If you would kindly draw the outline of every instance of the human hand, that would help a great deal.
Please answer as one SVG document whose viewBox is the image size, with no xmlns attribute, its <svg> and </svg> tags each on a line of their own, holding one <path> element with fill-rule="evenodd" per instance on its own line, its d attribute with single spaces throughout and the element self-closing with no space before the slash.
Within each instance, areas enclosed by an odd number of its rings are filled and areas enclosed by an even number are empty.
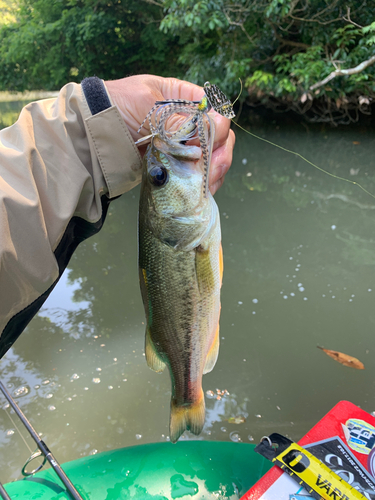
<svg viewBox="0 0 375 500">
<path fill-rule="evenodd" d="M 138 133 L 139 127 L 150 110 L 154 106 L 155 102 L 170 99 L 182 99 L 192 101 L 199 101 L 203 97 L 204 89 L 191 83 L 173 78 L 166 78 L 150 75 L 138 75 L 118 80 L 104 82 L 113 102 L 119 110 L 135 142 L 149 133 L 147 121 L 144 128 Z M 234 132 L 230 128 L 230 120 L 214 112 L 213 117 L 215 124 L 215 135 L 209 181 L 211 194 L 214 194 L 221 186 L 232 161 L 232 155 L 235 142 Z M 144 155 L 145 147 L 139 147 L 140 153 Z"/>
</svg>

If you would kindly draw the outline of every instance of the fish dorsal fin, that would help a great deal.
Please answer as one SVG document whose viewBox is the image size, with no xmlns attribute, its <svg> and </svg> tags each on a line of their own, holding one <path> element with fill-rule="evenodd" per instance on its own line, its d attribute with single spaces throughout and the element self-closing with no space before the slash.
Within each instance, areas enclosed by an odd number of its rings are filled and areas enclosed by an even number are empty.
<svg viewBox="0 0 375 500">
<path fill-rule="evenodd" d="M 162 372 L 166 365 L 161 359 L 157 352 L 153 342 L 151 338 L 149 327 L 147 325 L 146 330 L 145 351 L 145 355 L 147 363 L 150 368 L 156 372 Z"/>
<path fill-rule="evenodd" d="M 218 324 L 214 340 L 210 349 L 207 356 L 204 368 L 203 373 L 204 374 L 211 372 L 215 365 L 218 357 L 219 351 L 219 324 Z"/>
</svg>

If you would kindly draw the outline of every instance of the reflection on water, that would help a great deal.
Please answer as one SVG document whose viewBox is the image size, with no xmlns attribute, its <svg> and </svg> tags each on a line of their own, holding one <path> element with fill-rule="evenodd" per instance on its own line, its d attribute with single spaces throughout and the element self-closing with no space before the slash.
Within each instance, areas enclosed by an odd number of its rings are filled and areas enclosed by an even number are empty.
<svg viewBox="0 0 375 500">
<path fill-rule="evenodd" d="M 234 164 L 216 198 L 222 215 L 224 258 L 220 355 L 216 368 L 204 377 L 207 410 L 206 423 L 200 439 L 251 442 L 270 432 L 281 432 L 298 441 L 338 400 L 347 399 L 369 411 L 375 410 L 374 385 L 374 328 L 375 200 L 350 184 L 328 177 L 301 160 L 238 132 Z M 136 237 L 138 189 L 113 202 L 103 231 L 79 247 L 71 262 L 66 276 L 44 307 L 0 364 L 0 375 L 34 426 L 61 462 L 112 448 L 142 443 L 168 440 L 170 385 L 168 373 L 156 374 L 147 368 L 144 356 L 144 314 L 138 286 Z M 304 155 L 322 167 L 361 183 L 375 193 L 374 139 L 360 128 L 337 131 L 294 129 L 282 130 L 273 125 L 253 129 L 256 133 Z M 34 445 L 5 403 L 0 399 L 0 467 L 2 482 L 17 478 L 29 452 L 25 443 L 33 450 Z M 359 358 L 365 365 L 365 370 L 357 371 L 338 364 L 317 349 L 317 345 L 340 351 Z M 187 432 L 182 439 L 192 439 Z"/>
</svg>

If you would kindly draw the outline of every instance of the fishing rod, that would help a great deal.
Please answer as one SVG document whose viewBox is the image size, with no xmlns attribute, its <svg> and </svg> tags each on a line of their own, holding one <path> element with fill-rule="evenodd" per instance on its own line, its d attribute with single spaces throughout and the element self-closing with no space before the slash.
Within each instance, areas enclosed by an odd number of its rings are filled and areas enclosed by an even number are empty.
<svg viewBox="0 0 375 500">
<path fill-rule="evenodd" d="M 20 409 L 15 401 L 0 380 L 0 389 L 3 394 L 29 433 L 36 443 L 41 453 L 50 464 L 74 500 L 83 500 L 82 498 L 61 467 L 45 443 L 43 442 L 26 417 Z M 5 500 L 11 500 L 8 494 L 0 483 L 0 496 Z M 37 454 L 35 453 L 30 458 L 27 463 L 33 458 L 35 458 Z M 39 452 L 38 456 L 40 456 Z"/>
<path fill-rule="evenodd" d="M 3 500 L 11 500 L 10 496 L 8 494 L 2 484 L 0 482 L 0 495 Z"/>
</svg>

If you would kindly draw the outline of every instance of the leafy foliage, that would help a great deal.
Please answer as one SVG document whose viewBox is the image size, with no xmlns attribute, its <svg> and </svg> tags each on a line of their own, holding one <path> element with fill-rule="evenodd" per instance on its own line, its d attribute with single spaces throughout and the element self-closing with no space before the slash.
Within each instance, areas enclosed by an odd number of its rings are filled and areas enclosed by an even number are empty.
<svg viewBox="0 0 375 500">
<path fill-rule="evenodd" d="M 365 70 L 349 76 L 337 77 L 312 91 L 310 87 L 320 82 L 336 69 L 347 69 L 355 67 L 372 56 L 375 39 L 375 22 L 370 23 L 375 17 L 375 3 L 366 1 L 322 0 L 221 0 L 217 2 L 206 0 L 197 3 L 193 0 L 164 0 L 167 12 L 160 26 L 166 32 L 189 34 L 189 41 L 181 50 L 178 60 L 189 67 L 187 74 L 191 80 L 201 83 L 201 75 L 209 73 L 230 93 L 234 95 L 238 86 L 238 78 L 243 78 L 252 104 L 263 104 L 279 109 L 293 109 L 316 120 L 338 122 L 348 122 L 356 119 L 359 111 L 368 112 L 375 93 L 375 66 L 369 66 Z"/>
<path fill-rule="evenodd" d="M 41 89 L 57 89 L 69 81 L 80 81 L 86 76 L 97 75 L 106 79 L 114 79 L 132 73 L 148 72 L 162 74 L 166 74 L 176 61 L 169 47 L 175 43 L 174 35 L 166 35 L 159 31 L 158 22 L 162 16 L 162 10 L 158 7 L 131 0 L 20 0 L 17 21 L 3 26 L 0 32 L 0 88 L 8 90 Z"/>
<path fill-rule="evenodd" d="M 372 57 L 375 43 L 375 3 L 367 0 L 109 0 L 20 0 L 16 22 L 9 22 L 0 28 L 0 89 L 58 88 L 68 81 L 79 81 L 86 76 L 96 74 L 104 78 L 118 78 L 133 73 L 144 72 L 181 77 L 200 84 L 207 80 L 215 81 L 228 93 L 233 96 L 239 92 L 239 77 L 245 84 L 249 104 L 262 104 L 283 110 L 292 109 L 314 120 L 345 122 L 356 120 L 359 112 L 369 113 L 375 94 L 375 65 L 370 65 L 352 74 L 333 78 L 326 84 L 320 83 L 335 70 L 354 68 Z M 12 0 L 0 0 L 9 4 Z"/>
<path fill-rule="evenodd" d="M 15 13 L 16 9 L 16 5 L 14 1 L 12 0 L 0 0 L 0 25 L 8 24 L 16 21 Z"/>
</svg>

